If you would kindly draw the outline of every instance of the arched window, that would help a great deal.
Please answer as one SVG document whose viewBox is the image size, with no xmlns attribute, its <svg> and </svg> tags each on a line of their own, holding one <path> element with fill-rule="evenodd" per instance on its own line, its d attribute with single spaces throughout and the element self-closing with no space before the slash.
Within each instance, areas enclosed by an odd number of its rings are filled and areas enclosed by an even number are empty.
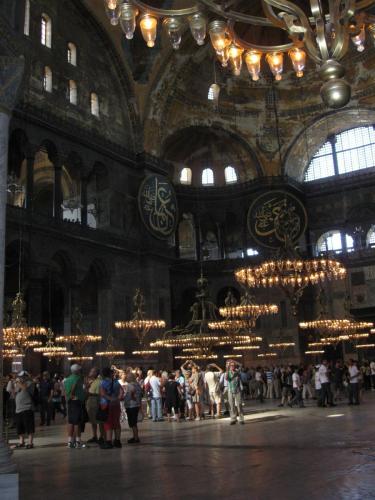
<svg viewBox="0 0 375 500">
<path fill-rule="evenodd" d="M 215 185 L 214 184 L 214 174 L 212 169 L 208 168 L 207 168 L 202 171 L 202 185 L 209 186 Z"/>
<path fill-rule="evenodd" d="M 372 225 L 367 234 L 366 239 L 366 246 L 372 248 L 374 248 L 375 246 L 375 225 Z"/>
<path fill-rule="evenodd" d="M 192 179 L 192 172 L 190 168 L 186 167 L 185 167 L 181 170 L 180 175 L 180 183 L 183 184 L 187 185 L 191 185 Z"/>
<path fill-rule="evenodd" d="M 52 22 L 50 17 L 46 14 L 42 14 L 41 19 L 41 44 L 47 47 L 51 48 L 52 36 Z"/>
<path fill-rule="evenodd" d="M 91 114 L 97 117 L 99 117 L 99 100 L 97 94 L 92 92 L 90 95 Z"/>
<path fill-rule="evenodd" d="M 225 180 L 226 184 L 236 183 L 238 179 L 237 176 L 237 174 L 235 168 L 231 166 L 226 166 L 224 172 L 225 176 Z"/>
<path fill-rule="evenodd" d="M 43 82 L 43 89 L 48 92 L 52 92 L 52 72 L 50 68 L 51 67 L 46 66 L 44 69 Z"/>
<path fill-rule="evenodd" d="M 342 233 L 338 230 L 334 230 L 325 233 L 318 239 L 317 246 L 317 253 L 319 254 L 332 252 L 335 253 L 350 252 L 354 250 L 354 241 L 351 235 Z"/>
<path fill-rule="evenodd" d="M 77 105 L 77 86 L 75 81 L 73 80 L 69 80 L 68 95 L 69 93 L 69 102 L 74 105 Z"/>
<path fill-rule="evenodd" d="M 312 159 L 305 173 L 305 180 L 306 182 L 365 169 L 375 167 L 375 131 L 373 126 L 359 127 L 342 132 L 333 137 L 322 146 Z"/>
<path fill-rule="evenodd" d="M 74 66 L 78 65 L 77 64 L 77 51 L 75 43 L 69 42 L 67 46 L 67 61 Z"/>
<path fill-rule="evenodd" d="M 30 32 L 30 0 L 25 0 L 24 20 L 24 35 L 29 36 Z"/>
</svg>

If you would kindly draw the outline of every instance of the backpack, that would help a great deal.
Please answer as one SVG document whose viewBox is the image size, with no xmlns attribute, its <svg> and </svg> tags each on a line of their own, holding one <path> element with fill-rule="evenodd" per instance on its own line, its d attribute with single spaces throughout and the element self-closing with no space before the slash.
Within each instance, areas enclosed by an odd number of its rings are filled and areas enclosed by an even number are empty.
<svg viewBox="0 0 375 500">
<path fill-rule="evenodd" d="M 153 397 L 153 393 L 152 388 L 150 382 L 147 382 L 144 387 L 144 391 L 147 398 L 151 399 Z"/>
</svg>

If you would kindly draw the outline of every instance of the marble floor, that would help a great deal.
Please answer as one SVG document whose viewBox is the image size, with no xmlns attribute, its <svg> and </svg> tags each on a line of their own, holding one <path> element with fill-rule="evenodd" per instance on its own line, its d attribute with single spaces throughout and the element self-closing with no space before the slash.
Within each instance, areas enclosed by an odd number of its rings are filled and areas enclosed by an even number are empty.
<svg viewBox="0 0 375 500">
<path fill-rule="evenodd" d="M 323 409 L 312 406 L 302 409 L 279 409 L 275 403 L 268 402 L 260 408 L 252 402 L 248 405 L 245 425 L 230 426 L 228 419 L 178 423 L 153 423 L 148 421 L 140 424 L 141 445 L 124 445 L 121 450 L 101 450 L 95 446 L 80 450 L 67 450 L 63 424 L 47 428 L 38 428 L 34 450 L 15 450 L 13 456 L 20 469 L 20 500 L 57 500 L 61 499 L 78 500 L 153 500 L 159 499 L 172 500 L 199 499 L 268 500 L 341 499 L 360 500 L 375 499 L 375 393 L 366 394 L 366 402 L 358 407 L 350 407 L 345 404 Z M 129 430 L 123 429 L 123 443 L 129 436 Z"/>
</svg>

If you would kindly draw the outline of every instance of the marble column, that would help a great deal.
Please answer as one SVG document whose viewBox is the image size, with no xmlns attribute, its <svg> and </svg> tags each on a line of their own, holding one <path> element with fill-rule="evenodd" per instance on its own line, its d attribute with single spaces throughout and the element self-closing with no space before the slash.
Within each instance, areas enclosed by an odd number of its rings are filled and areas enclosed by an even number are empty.
<svg viewBox="0 0 375 500">
<path fill-rule="evenodd" d="M 16 103 L 18 92 L 23 75 L 24 65 L 24 60 L 20 58 L 10 57 L 0 57 L 0 491 L 4 498 L 18 498 L 18 480 L 16 484 L 14 473 L 15 467 L 10 458 L 10 451 L 3 441 L 2 437 L 3 421 L 3 354 L 4 340 L 2 328 L 3 316 L 4 292 L 5 258 L 6 203 L 7 199 L 8 144 L 9 136 L 9 124 L 12 111 Z"/>
</svg>

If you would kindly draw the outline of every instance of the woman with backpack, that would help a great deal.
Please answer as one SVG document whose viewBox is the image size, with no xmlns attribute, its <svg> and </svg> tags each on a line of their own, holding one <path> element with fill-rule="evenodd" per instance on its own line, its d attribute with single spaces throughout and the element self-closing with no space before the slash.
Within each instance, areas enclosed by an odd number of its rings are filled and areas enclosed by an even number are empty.
<svg viewBox="0 0 375 500">
<path fill-rule="evenodd" d="M 16 446 L 16 448 L 22 448 L 31 449 L 34 447 L 33 443 L 33 439 L 35 431 L 34 406 L 33 398 L 34 398 L 35 385 L 30 378 L 27 372 L 23 371 L 17 377 L 15 385 L 16 390 L 15 395 L 15 419 L 17 431 L 19 438 L 19 442 Z M 25 436 L 28 436 L 28 443 L 25 445 Z"/>
<path fill-rule="evenodd" d="M 102 379 L 100 386 L 100 411 L 106 413 L 106 420 L 104 421 L 105 441 L 101 446 L 102 449 L 112 449 L 113 447 L 120 448 L 122 447 L 120 439 L 121 433 L 121 426 L 120 421 L 121 411 L 120 402 L 123 398 L 123 390 L 118 380 L 114 375 L 114 372 L 111 368 L 107 367 L 102 369 Z M 114 435 L 114 439 L 112 443 L 113 433 Z"/>
</svg>

